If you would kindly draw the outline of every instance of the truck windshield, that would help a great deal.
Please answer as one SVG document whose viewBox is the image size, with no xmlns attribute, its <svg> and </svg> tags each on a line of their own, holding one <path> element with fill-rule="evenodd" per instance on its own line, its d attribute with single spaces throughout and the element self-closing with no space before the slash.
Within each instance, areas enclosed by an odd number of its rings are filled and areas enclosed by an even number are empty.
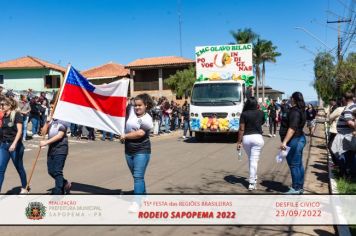
<svg viewBox="0 0 356 236">
<path fill-rule="evenodd" d="M 195 84 L 193 88 L 192 94 L 192 98 L 191 100 L 192 104 L 201 105 L 209 104 L 214 105 L 235 105 L 236 103 L 241 101 L 241 84 L 237 83 L 203 83 L 201 84 Z"/>
</svg>

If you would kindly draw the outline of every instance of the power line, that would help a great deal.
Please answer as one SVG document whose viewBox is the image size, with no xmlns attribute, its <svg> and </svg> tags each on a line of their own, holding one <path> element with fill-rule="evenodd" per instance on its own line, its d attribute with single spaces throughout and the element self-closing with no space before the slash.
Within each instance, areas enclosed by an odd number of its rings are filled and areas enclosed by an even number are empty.
<svg viewBox="0 0 356 236">
<path fill-rule="evenodd" d="M 356 12 L 355 11 L 346 5 L 343 1 L 339 0 L 336 0 L 339 2 L 346 8 L 352 11 L 352 12 Z"/>
</svg>

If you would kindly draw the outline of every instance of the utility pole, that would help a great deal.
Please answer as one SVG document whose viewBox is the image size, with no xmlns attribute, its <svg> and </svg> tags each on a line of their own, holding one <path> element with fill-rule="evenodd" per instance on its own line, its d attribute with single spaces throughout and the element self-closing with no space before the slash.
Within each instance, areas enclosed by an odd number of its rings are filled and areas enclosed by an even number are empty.
<svg viewBox="0 0 356 236">
<path fill-rule="evenodd" d="M 181 13 L 181 0 L 178 0 L 178 9 L 179 25 L 179 41 L 180 55 L 182 58 L 182 28 L 181 30 L 182 26 Z"/>
<path fill-rule="evenodd" d="M 342 61 L 342 53 L 341 55 L 342 46 L 340 30 L 340 23 L 347 23 L 351 22 L 351 19 L 346 19 L 340 20 L 340 16 L 337 21 L 327 21 L 328 24 L 333 23 L 338 23 L 338 44 L 337 57 L 339 62 Z"/>
</svg>

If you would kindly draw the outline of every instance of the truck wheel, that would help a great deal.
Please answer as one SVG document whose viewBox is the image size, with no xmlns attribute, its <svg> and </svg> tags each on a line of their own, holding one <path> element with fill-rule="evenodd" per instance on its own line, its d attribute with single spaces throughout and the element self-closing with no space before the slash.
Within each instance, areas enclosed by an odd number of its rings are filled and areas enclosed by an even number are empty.
<svg viewBox="0 0 356 236">
<path fill-rule="evenodd" d="M 195 132 L 195 139 L 199 142 L 203 141 L 204 137 L 204 133 L 200 132 Z"/>
</svg>

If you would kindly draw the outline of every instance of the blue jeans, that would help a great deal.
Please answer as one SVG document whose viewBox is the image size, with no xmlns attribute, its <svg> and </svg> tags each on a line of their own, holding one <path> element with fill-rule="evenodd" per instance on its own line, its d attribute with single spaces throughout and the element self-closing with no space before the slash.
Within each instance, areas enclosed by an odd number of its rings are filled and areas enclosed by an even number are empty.
<svg viewBox="0 0 356 236">
<path fill-rule="evenodd" d="M 134 194 L 146 194 L 146 189 L 145 185 L 144 176 L 146 169 L 150 159 L 150 154 L 137 154 L 131 155 L 129 154 L 125 154 L 126 160 L 129 168 L 133 176 L 134 180 Z"/>
<path fill-rule="evenodd" d="M 55 179 L 55 186 L 53 190 L 52 189 L 52 194 L 59 195 L 65 194 L 64 193 L 64 187 L 67 182 L 68 182 L 63 176 L 63 170 L 67 155 L 63 154 L 59 154 L 61 155 L 51 155 L 47 156 L 47 163 L 48 173 L 51 177 Z"/>
<path fill-rule="evenodd" d="M 25 140 L 26 140 L 27 134 L 27 130 L 29 117 L 27 115 L 23 115 L 23 126 L 22 139 Z"/>
<path fill-rule="evenodd" d="M 105 141 L 107 132 L 105 131 L 103 131 L 102 134 L 102 140 Z M 114 137 L 113 133 L 109 133 L 110 141 L 113 141 L 113 135 Z"/>
<path fill-rule="evenodd" d="M 188 120 L 184 120 L 183 127 L 184 131 L 183 132 L 183 136 L 186 136 L 187 132 L 189 128 L 189 121 Z"/>
<path fill-rule="evenodd" d="M 70 129 L 72 138 L 73 137 L 77 135 L 77 131 L 78 127 L 76 124 L 72 123 L 71 122 Z"/>
<path fill-rule="evenodd" d="M 31 118 L 32 126 L 32 135 L 38 134 L 39 130 L 40 120 L 38 117 L 33 117 Z"/>
<path fill-rule="evenodd" d="M 170 120 L 169 116 L 164 116 L 165 130 L 165 132 L 169 132 L 170 130 Z"/>
<path fill-rule="evenodd" d="M 303 189 L 304 181 L 304 177 L 303 156 L 303 150 L 305 146 L 306 142 L 306 139 L 304 135 L 301 136 L 292 138 L 287 145 L 291 148 L 286 158 L 289 167 L 291 172 L 292 180 L 292 187 L 296 190 L 298 190 Z"/>
<path fill-rule="evenodd" d="M 5 173 L 8 163 L 10 159 L 11 158 L 14 165 L 19 175 L 21 180 L 21 184 L 22 188 L 26 188 L 27 183 L 27 179 L 25 170 L 23 164 L 24 146 L 21 141 L 17 144 L 15 151 L 9 152 L 9 148 L 11 145 L 11 143 L 5 142 L 1 142 L 0 147 L 0 192 L 4 179 Z"/>
</svg>

